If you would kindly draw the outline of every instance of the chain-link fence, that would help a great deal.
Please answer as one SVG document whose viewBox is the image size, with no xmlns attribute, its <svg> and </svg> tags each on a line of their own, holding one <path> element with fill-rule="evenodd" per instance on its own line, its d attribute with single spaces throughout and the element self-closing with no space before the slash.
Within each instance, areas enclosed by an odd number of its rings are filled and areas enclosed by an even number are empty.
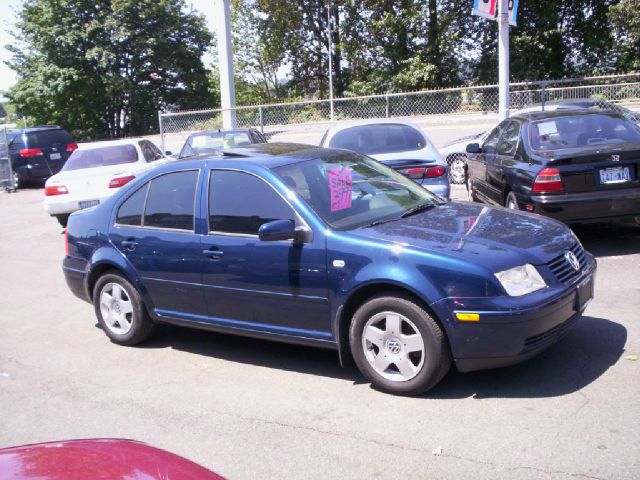
<svg viewBox="0 0 640 480">
<path fill-rule="evenodd" d="M 474 118 L 480 118 L 484 121 L 497 121 L 499 85 L 485 85 L 412 92 L 408 92 L 324 100 L 235 107 L 236 127 L 254 127 L 264 132 L 268 138 L 317 144 L 329 124 L 336 121 L 357 119 L 402 117 L 417 120 L 421 125 L 428 124 L 464 125 Z M 562 100 L 596 98 L 617 103 L 640 103 L 640 73 L 623 75 L 616 75 L 547 81 L 512 83 L 510 87 L 510 103 L 512 111 L 531 106 Z M 159 113 L 162 150 L 178 151 L 190 133 L 199 131 L 222 128 L 222 109 Z"/>
<path fill-rule="evenodd" d="M 15 185 L 12 167 L 9 155 L 8 140 L 8 135 L 6 127 L 2 126 L 0 129 L 0 189 L 3 189 L 7 191 L 15 190 Z"/>
</svg>

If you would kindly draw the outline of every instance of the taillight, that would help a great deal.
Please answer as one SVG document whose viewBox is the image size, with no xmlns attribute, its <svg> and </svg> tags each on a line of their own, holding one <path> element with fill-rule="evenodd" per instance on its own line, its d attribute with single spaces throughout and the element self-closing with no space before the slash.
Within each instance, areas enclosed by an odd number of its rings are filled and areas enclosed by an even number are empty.
<svg viewBox="0 0 640 480">
<path fill-rule="evenodd" d="M 43 155 L 43 151 L 39 148 L 28 148 L 24 149 L 20 149 L 19 152 L 20 156 L 24 158 L 29 158 L 37 156 Z"/>
<path fill-rule="evenodd" d="M 556 168 L 543 168 L 538 174 L 533 184 L 532 193 L 556 193 L 564 191 L 564 186 L 561 179 L 559 170 Z"/>
<path fill-rule="evenodd" d="M 429 167 L 427 168 L 424 176 L 427 178 L 439 177 L 445 174 L 445 168 L 442 166 L 437 166 L 435 167 Z"/>
<path fill-rule="evenodd" d="M 64 236 L 65 254 L 67 256 L 69 256 L 69 252 L 68 233 L 68 227 L 66 227 L 64 231 Z"/>
<path fill-rule="evenodd" d="M 131 181 L 135 179 L 135 176 L 127 176 L 123 177 L 118 177 L 110 180 L 108 187 L 111 188 L 119 188 L 125 185 Z"/>
<path fill-rule="evenodd" d="M 401 170 L 404 175 L 412 179 L 432 178 L 441 176 L 445 174 L 446 170 L 443 166 L 436 166 L 434 167 L 426 167 L 428 168 L 420 167 L 412 168 Z"/>
<path fill-rule="evenodd" d="M 78 147 L 79 146 L 75 143 L 71 143 L 66 146 L 66 152 L 71 152 L 75 151 Z"/>
<path fill-rule="evenodd" d="M 51 186 L 46 186 L 45 189 L 45 196 L 51 196 L 67 194 L 69 193 L 67 188 L 65 186 L 59 185 L 55 185 Z"/>
</svg>

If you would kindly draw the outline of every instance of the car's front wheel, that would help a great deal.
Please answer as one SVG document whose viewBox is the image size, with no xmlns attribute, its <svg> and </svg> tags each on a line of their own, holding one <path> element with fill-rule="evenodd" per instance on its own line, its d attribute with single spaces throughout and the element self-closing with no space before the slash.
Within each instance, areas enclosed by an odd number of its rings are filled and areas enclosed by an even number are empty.
<svg viewBox="0 0 640 480">
<path fill-rule="evenodd" d="M 509 209 L 519 210 L 519 207 L 517 199 L 515 195 L 511 190 L 507 195 L 505 201 L 505 207 Z"/>
<path fill-rule="evenodd" d="M 354 315 L 350 329 L 350 346 L 353 357 L 359 369 L 375 388 L 389 393 L 401 395 L 415 395 L 425 392 L 437 384 L 449 370 L 451 363 L 451 354 L 444 333 L 436 321 L 420 305 L 410 298 L 400 295 L 379 295 L 370 299 L 359 308 Z"/>
<path fill-rule="evenodd" d="M 99 278 L 94 288 L 93 299 L 96 315 L 101 326 L 106 335 L 115 343 L 122 345 L 134 345 L 142 342 L 152 335 L 155 329 L 156 325 L 150 318 L 146 310 L 139 292 L 125 277 L 116 272 L 110 272 Z"/>
</svg>

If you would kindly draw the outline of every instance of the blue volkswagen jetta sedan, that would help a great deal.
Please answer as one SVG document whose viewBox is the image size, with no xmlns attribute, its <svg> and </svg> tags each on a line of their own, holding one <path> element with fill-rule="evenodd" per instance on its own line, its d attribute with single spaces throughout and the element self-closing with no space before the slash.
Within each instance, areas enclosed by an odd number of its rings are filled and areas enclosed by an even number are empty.
<svg viewBox="0 0 640 480">
<path fill-rule="evenodd" d="M 530 358 L 557 341 L 578 318 L 593 295 L 594 260 L 569 229 L 557 221 L 526 213 L 463 202 L 446 202 L 378 161 L 349 151 L 290 144 L 267 144 L 229 150 L 218 156 L 194 157 L 158 167 L 132 182 L 97 207 L 74 213 L 68 223 L 64 272 L 69 287 L 79 297 L 94 304 L 99 323 L 112 342 L 129 346 L 146 340 L 159 322 L 336 349 L 341 359 L 350 354 L 361 371 L 377 389 L 397 394 L 416 395 L 438 384 L 453 363 L 462 372 L 513 364 Z"/>
</svg>

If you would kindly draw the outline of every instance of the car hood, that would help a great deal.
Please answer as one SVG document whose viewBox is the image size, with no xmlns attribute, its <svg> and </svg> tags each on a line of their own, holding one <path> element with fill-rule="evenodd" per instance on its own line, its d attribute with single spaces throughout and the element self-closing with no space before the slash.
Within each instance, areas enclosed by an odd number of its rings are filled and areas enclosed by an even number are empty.
<svg viewBox="0 0 640 480">
<path fill-rule="evenodd" d="M 395 243 L 421 250 L 453 257 L 480 265 L 494 272 L 528 263 L 538 265 L 546 263 L 564 252 L 576 243 L 576 239 L 568 228 L 559 222 L 536 215 L 466 202 L 454 201 L 406 218 L 352 231 L 351 234 L 373 240 Z"/>
</svg>

